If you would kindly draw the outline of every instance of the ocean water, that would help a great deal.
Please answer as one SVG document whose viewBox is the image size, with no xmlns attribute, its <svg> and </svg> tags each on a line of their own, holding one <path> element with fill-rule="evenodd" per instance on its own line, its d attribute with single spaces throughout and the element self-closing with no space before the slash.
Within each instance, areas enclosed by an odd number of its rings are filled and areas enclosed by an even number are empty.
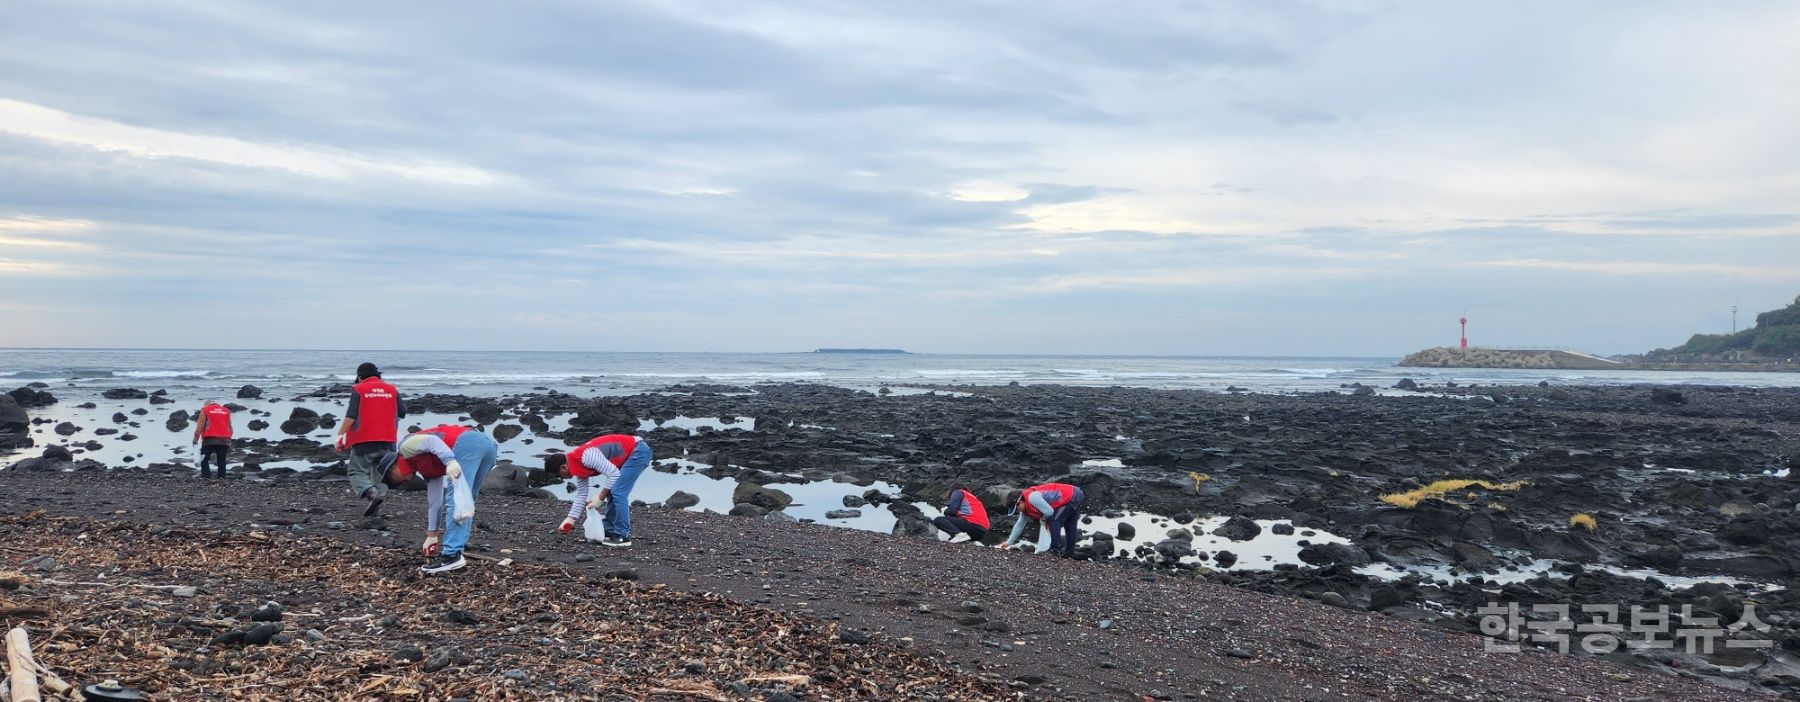
<svg viewBox="0 0 1800 702">
<path fill-rule="evenodd" d="M 63 395 L 79 397 L 119 386 L 169 390 L 189 396 L 232 393 L 243 384 L 254 384 L 279 397 L 352 380 L 355 367 L 364 360 L 378 363 L 387 379 L 411 393 L 440 392 L 488 396 L 524 392 L 540 387 L 580 394 L 632 394 L 680 383 L 748 384 L 789 381 L 812 382 L 864 389 L 884 386 L 1046 384 L 1223 390 L 1232 386 L 1260 392 L 1318 392 L 1357 382 L 1384 389 L 1405 376 L 1424 383 L 1533 384 L 1545 379 L 1558 384 L 1665 383 L 1800 387 L 1800 373 L 1513 370 L 1400 368 L 1397 358 L 1345 357 L 1205 357 L 903 354 L 508 352 L 67 349 L 0 349 L 0 387 L 43 381 Z"/>
</svg>

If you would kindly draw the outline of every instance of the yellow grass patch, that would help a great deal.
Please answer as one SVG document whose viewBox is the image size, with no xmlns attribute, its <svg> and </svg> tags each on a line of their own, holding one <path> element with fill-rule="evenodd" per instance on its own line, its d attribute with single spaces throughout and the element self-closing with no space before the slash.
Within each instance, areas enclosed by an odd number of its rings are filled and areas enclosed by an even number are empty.
<svg viewBox="0 0 1800 702">
<path fill-rule="evenodd" d="M 1450 479 L 1436 481 L 1423 487 L 1406 492 L 1383 495 L 1379 498 L 1388 504 L 1407 509 L 1412 509 L 1425 499 L 1442 498 L 1449 493 L 1479 488 L 1494 491 L 1515 491 L 1526 485 L 1527 481 L 1519 481 L 1500 483 L 1484 480 L 1462 479 Z"/>
<path fill-rule="evenodd" d="M 1203 484 L 1213 478 L 1208 474 L 1190 471 L 1189 476 L 1193 482 L 1193 487 L 1197 494 L 1199 493 Z"/>
<path fill-rule="evenodd" d="M 1589 532 L 1593 532 L 1597 530 L 1597 519 L 1588 513 L 1579 513 L 1570 517 L 1569 522 L 1570 527 L 1573 528 L 1577 526 L 1586 528 Z"/>
</svg>

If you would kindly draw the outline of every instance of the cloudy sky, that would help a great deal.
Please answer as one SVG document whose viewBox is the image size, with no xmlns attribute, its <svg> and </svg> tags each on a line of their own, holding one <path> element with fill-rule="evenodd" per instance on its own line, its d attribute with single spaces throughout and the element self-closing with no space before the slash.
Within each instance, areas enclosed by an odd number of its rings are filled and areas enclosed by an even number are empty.
<svg viewBox="0 0 1800 702">
<path fill-rule="evenodd" d="M 0 16 L 0 346 L 538 349 L 766 351 L 865 345 L 942 352 L 1382 355 L 1455 341 L 1457 316 L 1468 313 L 1473 343 L 1572 346 L 1611 354 L 1677 344 L 1694 331 L 1728 331 L 1733 303 L 1749 317 L 1800 295 L 1800 5 L 1793 2 L 1006 2 L 861 0 L 445 3 L 158 3 L 10 0 Z"/>
</svg>

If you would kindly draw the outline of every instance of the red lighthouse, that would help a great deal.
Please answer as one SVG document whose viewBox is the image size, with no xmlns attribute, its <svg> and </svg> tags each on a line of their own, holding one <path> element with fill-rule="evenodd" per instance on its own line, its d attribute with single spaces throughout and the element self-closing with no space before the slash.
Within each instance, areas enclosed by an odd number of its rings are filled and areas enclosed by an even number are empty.
<svg viewBox="0 0 1800 702">
<path fill-rule="evenodd" d="M 1468 346 L 1467 334 L 1466 333 L 1467 319 L 1466 316 L 1459 319 L 1462 328 L 1461 337 L 1461 349 L 1467 350 Z"/>
</svg>

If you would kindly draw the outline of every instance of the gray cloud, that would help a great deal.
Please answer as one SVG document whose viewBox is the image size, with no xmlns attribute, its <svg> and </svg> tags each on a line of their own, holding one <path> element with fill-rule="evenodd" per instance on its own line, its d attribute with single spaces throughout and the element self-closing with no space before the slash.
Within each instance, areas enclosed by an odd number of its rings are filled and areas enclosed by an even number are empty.
<svg viewBox="0 0 1800 702">
<path fill-rule="evenodd" d="M 892 344 L 958 351 L 1398 353 L 1429 339 L 1430 320 L 1467 309 L 1527 337 L 1534 317 L 1565 344 L 1615 352 L 1666 344 L 1706 307 L 1785 303 L 1800 280 L 1772 263 L 1800 259 L 1795 108 L 1737 80 L 1750 65 L 1778 85 L 1800 80 L 1800 58 L 1772 32 L 1800 12 L 1785 3 L 1747 3 L 1728 17 L 1669 2 L 1652 11 L 1535 2 L 1506 12 L 1425 2 L 1342 8 L 1330 3 L 1148 3 L 1125 12 L 1087 2 L 749 3 L 691 0 L 458 8 L 416 3 L 118 5 L 98 2 L 16 2 L 0 13 L 0 299 L 0 324 L 30 345 L 90 341 L 111 323 L 129 326 L 104 343 L 194 346 L 367 345 L 338 321 L 339 309 L 373 297 L 398 312 L 451 300 L 494 325 L 494 338 L 581 348 L 568 322 L 631 310 L 637 349 L 719 349 L 719 327 L 743 350 L 813 347 L 817 334 L 868 316 L 885 320 Z M 1549 323 L 1571 294 L 1631 326 Z M 221 285 L 234 293 L 215 310 L 195 310 L 197 293 Z"/>
</svg>

